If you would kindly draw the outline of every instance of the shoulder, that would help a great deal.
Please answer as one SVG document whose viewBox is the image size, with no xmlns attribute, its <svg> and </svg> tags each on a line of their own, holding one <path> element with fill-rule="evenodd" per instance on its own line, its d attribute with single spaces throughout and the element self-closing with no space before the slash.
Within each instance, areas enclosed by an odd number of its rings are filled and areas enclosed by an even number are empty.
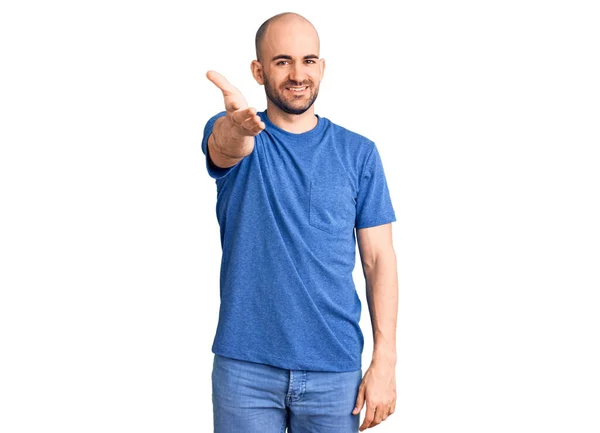
<svg viewBox="0 0 600 433">
<path fill-rule="evenodd" d="M 330 130 L 336 141 L 340 143 L 345 148 L 350 151 L 356 152 L 359 156 L 364 156 L 372 151 L 376 144 L 371 139 L 347 127 L 342 126 L 326 118 Z"/>
</svg>

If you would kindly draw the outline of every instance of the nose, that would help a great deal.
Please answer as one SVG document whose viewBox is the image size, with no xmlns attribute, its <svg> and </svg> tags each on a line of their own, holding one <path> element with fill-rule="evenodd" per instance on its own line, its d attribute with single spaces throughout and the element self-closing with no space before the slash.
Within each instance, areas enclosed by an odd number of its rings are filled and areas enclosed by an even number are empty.
<svg viewBox="0 0 600 433">
<path fill-rule="evenodd" d="M 293 82 L 297 84 L 298 85 L 302 85 L 306 76 L 303 63 L 301 61 L 300 63 L 296 62 L 292 68 L 290 70 L 289 77 L 291 82 Z"/>
</svg>

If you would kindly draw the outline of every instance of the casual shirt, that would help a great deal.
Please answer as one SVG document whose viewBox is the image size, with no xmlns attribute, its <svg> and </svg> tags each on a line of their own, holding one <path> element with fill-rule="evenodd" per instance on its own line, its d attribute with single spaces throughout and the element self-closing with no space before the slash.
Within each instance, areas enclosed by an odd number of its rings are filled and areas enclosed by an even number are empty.
<svg viewBox="0 0 600 433">
<path fill-rule="evenodd" d="M 219 168 L 210 161 L 207 144 L 214 123 L 225 111 L 216 114 L 206 122 L 202 144 L 208 173 L 216 182 L 216 216 L 219 224 L 222 253 L 220 276 L 220 311 L 212 352 L 223 356 L 290 369 L 340 372 L 360 370 L 364 339 L 360 327 L 361 305 L 352 276 L 356 261 L 355 229 L 371 227 L 396 221 L 381 159 L 375 143 L 318 115 L 316 127 L 304 133 L 290 133 L 270 122 L 266 110 L 257 113 L 267 127 L 255 137 L 253 152 L 231 167 Z"/>
</svg>

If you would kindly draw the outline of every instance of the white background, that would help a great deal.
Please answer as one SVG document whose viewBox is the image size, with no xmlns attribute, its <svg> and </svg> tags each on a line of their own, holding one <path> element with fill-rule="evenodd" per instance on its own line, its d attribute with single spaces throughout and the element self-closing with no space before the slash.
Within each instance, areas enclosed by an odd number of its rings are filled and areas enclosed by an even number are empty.
<svg viewBox="0 0 600 433">
<path fill-rule="evenodd" d="M 264 20 L 285 10 L 301 13 L 317 27 L 327 65 L 315 112 L 376 142 L 382 158 L 398 220 L 393 226 L 400 284 L 396 413 L 374 429 L 380 432 L 600 432 L 600 385 L 600 275 L 600 159 L 599 14 L 590 1 L 425 1 L 396 3 L 370 2 L 225 2 L 208 6 L 198 1 L 149 2 L 124 0 L 96 2 L 3 1 L 0 11 L 0 432 L 212 432 L 211 347 L 218 318 L 220 247 L 214 181 L 207 175 L 200 142 L 205 121 L 224 107 L 220 91 L 204 75 L 209 68 L 219 71 L 243 92 L 251 107 L 266 108 L 264 90 L 250 75 L 255 32 Z M 371 360 L 372 336 L 358 255 L 354 277 L 363 305 L 364 369 Z"/>
</svg>

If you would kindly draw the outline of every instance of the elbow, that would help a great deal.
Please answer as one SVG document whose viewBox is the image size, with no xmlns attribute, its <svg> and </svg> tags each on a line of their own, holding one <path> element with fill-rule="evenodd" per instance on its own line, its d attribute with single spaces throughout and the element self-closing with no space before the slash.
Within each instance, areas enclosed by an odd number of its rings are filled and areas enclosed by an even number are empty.
<svg viewBox="0 0 600 433">
<path fill-rule="evenodd" d="M 396 255 L 392 245 L 388 247 L 380 249 L 362 260 L 363 274 L 368 279 L 370 275 L 372 275 L 389 268 L 393 265 L 395 268 L 396 260 Z"/>
</svg>

